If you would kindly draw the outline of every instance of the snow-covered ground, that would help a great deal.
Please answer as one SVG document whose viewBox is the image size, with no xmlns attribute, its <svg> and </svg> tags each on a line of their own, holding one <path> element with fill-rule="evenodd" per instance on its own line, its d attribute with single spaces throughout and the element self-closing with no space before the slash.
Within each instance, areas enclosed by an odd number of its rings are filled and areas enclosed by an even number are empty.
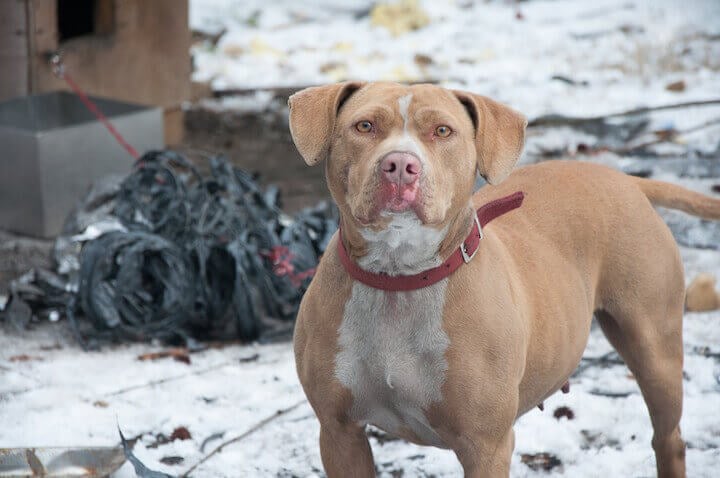
<svg viewBox="0 0 720 478">
<path fill-rule="evenodd" d="M 279 410 L 302 404 L 206 461 L 192 476 L 203 477 L 300 477 L 323 476 L 317 442 L 319 427 L 296 379 L 291 345 L 233 346 L 191 355 L 191 365 L 169 359 L 148 362 L 136 360 L 139 355 L 159 348 L 140 345 L 119 347 L 98 352 L 84 353 L 58 333 L 57 328 L 45 327 L 28 335 L 4 334 L 0 339 L 0 447 L 30 446 L 117 445 L 116 422 L 120 423 L 127 438 L 143 434 L 134 451 L 147 465 L 176 475 L 204 456 L 200 449 L 206 438 L 217 436 L 205 445 L 205 454 L 223 441 L 240 435 Z M 636 385 L 624 365 L 592 366 L 572 380 L 569 395 L 557 394 L 545 402 L 545 411 L 533 410 L 517 421 L 512 477 L 546 476 L 546 472 L 530 470 L 521 460 L 521 455 L 549 452 L 563 463 L 552 473 L 569 477 L 654 476 L 654 459 L 650 445 L 652 431 L 646 410 Z M 720 312 L 687 314 L 685 322 L 686 363 L 685 404 L 682 427 L 687 444 L 688 477 L 716 477 L 720 463 L 720 393 L 718 360 L 699 354 L 704 346 L 716 352 L 720 339 Z M 374 438 L 370 439 L 381 476 L 426 476 L 449 477 L 462 475 L 453 452 Z M 720 270 L 720 253 L 683 251 L 689 270 Z M 593 330 L 586 357 L 600 357 L 611 350 L 599 330 Z M 185 426 L 193 437 L 148 449 L 159 433 L 169 436 L 179 426 Z M 553 418 L 554 411 L 564 405 L 574 412 L 574 420 Z M 185 461 L 176 466 L 161 465 L 160 458 L 180 455 Z M 123 478 L 135 476 L 129 464 L 114 476 Z M 21 362 L 9 360 L 21 353 L 32 358 Z M 165 382 L 152 386 L 145 385 L 158 379 Z M 621 396 L 612 399 L 597 393 Z M 256 361 L 243 361 L 258 354 Z"/>
<path fill-rule="evenodd" d="M 373 26 L 367 14 L 372 2 L 333 0 L 311 2 L 252 0 L 191 0 L 191 25 L 209 32 L 227 29 L 215 48 L 208 43 L 194 47 L 197 80 L 211 80 L 217 89 L 309 85 L 349 78 L 413 81 L 429 80 L 499 98 L 532 117 L 553 112 L 587 116 L 645 106 L 717 97 L 720 92 L 720 1 L 642 1 L 638 0 L 494 2 L 420 2 L 430 21 L 427 27 L 395 37 L 385 27 Z M 0 330 L 0 447 L 118 444 L 117 421 L 128 438 L 143 434 L 134 450 L 150 466 L 177 475 L 223 441 L 241 434 L 278 411 L 300 404 L 208 460 L 193 477 L 323 477 L 317 443 L 318 425 L 297 381 L 290 344 L 229 346 L 191 354 L 191 365 L 169 359 L 139 361 L 136 356 L 161 348 L 153 345 L 120 346 L 90 353 L 80 351 L 61 324 L 46 324 L 36 330 L 20 333 L 6 329 Z M 624 365 L 612 363 L 590 366 L 572 379 L 570 395 L 557 394 L 545 402 L 545 411 L 533 410 L 517 422 L 512 477 L 546 476 L 521 462 L 523 455 L 549 452 L 563 463 L 550 473 L 569 477 L 654 476 L 650 421 L 637 387 Z M 688 477 L 720 477 L 720 311 L 685 315 L 685 403 L 682 428 L 687 444 Z M 461 470 L 451 452 L 375 437 L 371 439 L 380 476 L 461 476 Z M 720 173 L 703 178 L 690 177 L 659 159 L 632 159 L 606 153 L 585 158 L 623 168 L 642 160 L 657 176 L 709 194 Z M 530 130 L 527 150 L 571 150 L 581 142 L 593 144 L 597 138 L 564 129 Z M 653 124 L 687 128 L 720 116 L 720 107 L 663 112 L 652 117 Z M 681 248 L 688 281 L 700 271 L 720 275 L 720 251 Z M 720 126 L 682 137 L 698 151 L 714 152 L 720 143 Z M 585 357 L 599 358 L 611 350 L 599 330 L 593 330 Z M 169 435 L 179 426 L 185 426 L 193 437 L 150 448 L 158 433 Z M 255 102 L 229 100 L 225 106 L 254 108 L 270 95 L 258 95 Z M 556 408 L 569 406 L 575 418 L 553 418 Z M 163 465 L 159 460 L 172 455 L 185 458 L 180 465 Z M 713 239 L 709 224 L 697 223 L 702 239 Z M 683 80 L 684 91 L 667 91 L 667 84 Z M 128 464 L 116 476 L 135 476 Z M 558 74 L 581 84 L 550 79 Z M 657 152 L 671 151 L 677 145 L 662 145 Z M 524 161 L 535 161 L 538 155 L 527 155 Z"/>
<path fill-rule="evenodd" d="M 493 2 L 465 0 L 420 2 L 430 21 L 426 27 L 396 37 L 386 28 L 374 25 L 366 13 L 375 2 L 358 0 L 317 0 L 312 2 L 251 0 L 207 0 L 191 2 L 191 24 L 195 29 L 213 32 L 227 30 L 215 47 L 205 43 L 194 48 L 197 81 L 212 81 L 215 88 L 293 86 L 318 84 L 347 79 L 409 81 L 436 81 L 444 85 L 481 93 L 507 102 L 531 117 L 550 111 L 578 115 L 607 113 L 635 105 L 659 104 L 680 99 L 701 98 L 720 92 L 720 44 L 714 36 L 720 33 L 720 2 L 712 0 L 640 0 Z M 666 84 L 684 79 L 687 90 L 678 93 L 666 90 Z M 574 86 L 561 81 L 550 81 L 557 74 L 586 85 Z"/>
</svg>

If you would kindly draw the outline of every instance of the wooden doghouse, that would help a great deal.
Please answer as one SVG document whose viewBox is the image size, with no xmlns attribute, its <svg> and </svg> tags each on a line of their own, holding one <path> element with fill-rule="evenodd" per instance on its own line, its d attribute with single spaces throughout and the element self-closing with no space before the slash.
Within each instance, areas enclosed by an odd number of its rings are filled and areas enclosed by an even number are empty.
<svg viewBox="0 0 720 478">
<path fill-rule="evenodd" d="M 189 99 L 191 66 L 190 53 L 191 36 L 188 19 L 188 0 L 1 0 L 0 6 L 0 100 L 29 94 L 68 89 L 64 81 L 55 77 L 48 63 L 48 54 L 60 50 L 67 70 L 84 91 L 92 95 L 163 107 L 165 114 L 165 144 L 175 144 L 181 142 L 183 130 L 181 103 Z"/>
</svg>

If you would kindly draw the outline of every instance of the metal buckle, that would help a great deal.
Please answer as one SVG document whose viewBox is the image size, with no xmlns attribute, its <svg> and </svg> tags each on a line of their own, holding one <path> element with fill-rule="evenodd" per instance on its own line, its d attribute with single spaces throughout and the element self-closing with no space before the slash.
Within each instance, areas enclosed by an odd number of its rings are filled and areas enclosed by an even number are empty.
<svg viewBox="0 0 720 478">
<path fill-rule="evenodd" d="M 56 77 L 60 78 L 64 77 L 65 68 L 63 60 L 63 53 L 60 49 L 59 50 L 46 53 L 46 56 L 50 64 L 53 73 Z"/>
<path fill-rule="evenodd" d="M 474 257 L 477 253 L 480 247 L 479 244 L 472 253 L 473 254 L 468 254 L 464 240 L 460 247 L 460 249 L 463 259 L 466 264 L 470 262 Z M 476 211 L 474 215 L 474 219 L 479 235 L 479 240 L 482 240 L 483 237 L 482 228 Z"/>
</svg>

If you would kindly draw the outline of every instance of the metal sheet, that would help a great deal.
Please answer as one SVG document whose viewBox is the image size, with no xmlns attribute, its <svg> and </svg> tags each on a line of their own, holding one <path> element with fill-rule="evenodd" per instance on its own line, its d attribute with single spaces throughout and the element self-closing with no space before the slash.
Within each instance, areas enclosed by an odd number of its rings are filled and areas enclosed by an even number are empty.
<svg viewBox="0 0 720 478">
<path fill-rule="evenodd" d="M 21 478 L 41 476 L 47 478 L 88 478 L 105 477 L 118 470 L 125 461 L 125 455 L 122 447 L 65 448 L 61 447 L 49 447 L 47 448 L 6 448 L 0 449 L 0 478 Z"/>
<path fill-rule="evenodd" d="M 129 174 L 134 161 L 75 96 L 69 93 L 57 92 L 18 98 L 0 104 L 0 227 L 28 235 L 50 237 L 58 234 L 64 220 L 77 201 L 88 189 L 93 181 L 110 174 Z M 93 100 L 123 136 L 139 151 L 162 148 L 163 143 L 163 119 L 161 109 L 97 98 Z"/>
</svg>

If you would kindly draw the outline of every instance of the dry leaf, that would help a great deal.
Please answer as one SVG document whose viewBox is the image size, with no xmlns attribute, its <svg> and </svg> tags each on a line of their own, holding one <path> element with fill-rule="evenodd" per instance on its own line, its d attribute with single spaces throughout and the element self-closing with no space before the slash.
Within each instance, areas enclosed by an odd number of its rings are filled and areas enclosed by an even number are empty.
<svg viewBox="0 0 720 478">
<path fill-rule="evenodd" d="M 191 364 L 191 360 L 189 354 L 188 348 L 177 347 L 162 351 L 145 353 L 138 356 L 137 359 L 141 361 L 152 361 L 164 358 L 170 357 L 177 361 L 179 361 L 187 364 Z"/>
<path fill-rule="evenodd" d="M 240 363 L 247 363 L 257 361 L 259 358 L 259 354 L 255 354 L 245 357 L 241 357 L 239 360 Z"/>
<path fill-rule="evenodd" d="M 549 453 L 539 453 L 535 454 L 521 454 L 521 461 L 530 468 L 535 471 L 543 470 L 546 471 L 550 471 L 554 468 L 563 465 L 559 458 Z"/>
<path fill-rule="evenodd" d="M 426 67 L 434 63 L 433 59 L 429 56 L 424 54 L 415 54 L 414 59 L 415 64 L 419 66 L 420 67 Z"/>
<path fill-rule="evenodd" d="M 666 84 L 666 90 L 676 92 L 681 92 L 685 91 L 686 87 L 684 80 L 680 80 L 668 84 L 667 86 Z"/>
<path fill-rule="evenodd" d="M 16 355 L 9 358 L 10 363 L 11 362 L 20 362 L 37 361 L 41 361 L 45 360 L 41 357 L 35 356 L 31 356 L 27 354 L 19 354 L 21 355 Z"/>
<path fill-rule="evenodd" d="M 176 465 L 181 464 L 184 462 L 184 458 L 180 456 L 165 456 L 167 457 L 162 457 L 159 461 L 164 464 L 167 465 Z"/>
<path fill-rule="evenodd" d="M 417 0 L 400 0 L 394 3 L 386 2 L 377 3 L 372 9 L 370 14 L 371 18 L 371 23 L 376 26 L 381 26 L 387 28 L 393 36 L 398 36 L 402 34 L 422 28 L 429 24 L 430 18 L 421 6 Z"/>
<path fill-rule="evenodd" d="M 559 420 L 560 418 L 564 417 L 570 420 L 574 419 L 575 416 L 573 410 L 566 406 L 557 407 L 553 414 L 554 417 Z"/>
<path fill-rule="evenodd" d="M 716 280 L 714 275 L 707 273 L 699 273 L 693 280 L 688 287 L 686 293 L 686 309 L 689 311 L 710 311 L 720 308 L 720 298 L 715 290 Z"/>
<path fill-rule="evenodd" d="M 170 441 L 181 440 L 187 440 L 192 438 L 191 434 L 187 428 L 183 426 L 180 426 L 175 429 L 170 436 Z"/>
</svg>

